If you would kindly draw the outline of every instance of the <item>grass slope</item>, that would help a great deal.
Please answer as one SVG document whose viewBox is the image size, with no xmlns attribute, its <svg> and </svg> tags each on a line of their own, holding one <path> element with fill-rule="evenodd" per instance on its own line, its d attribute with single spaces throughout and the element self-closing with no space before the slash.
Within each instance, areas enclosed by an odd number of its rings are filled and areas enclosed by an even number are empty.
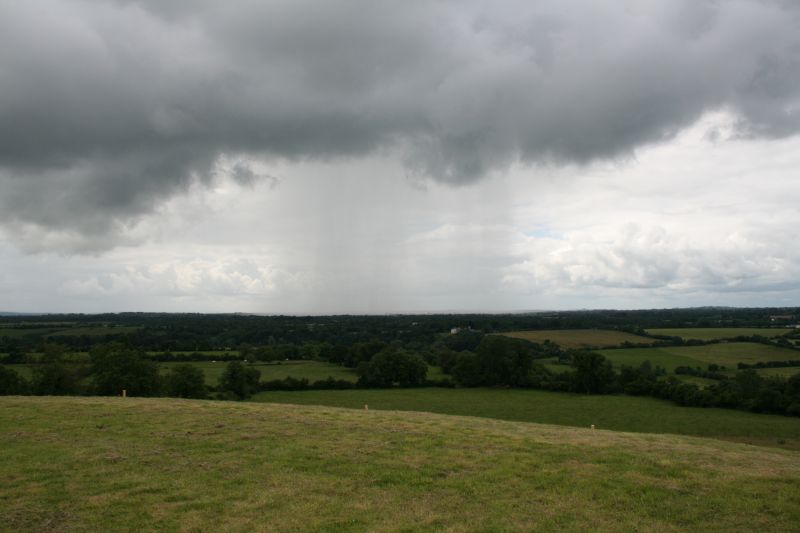
<svg viewBox="0 0 800 533">
<path fill-rule="evenodd" d="M 156 530 L 297 531 L 441 531 L 562 530 L 579 531 L 794 530 L 800 521 L 800 456 L 795 452 L 685 437 L 629 434 L 417 413 L 343 410 L 317 407 L 135 399 L 3 398 L 0 402 L 0 511 L 2 528 L 10 531 L 75 530 L 120 531 Z"/>
<path fill-rule="evenodd" d="M 652 343 L 653 339 L 622 332 L 609 330 L 578 329 L 574 330 L 546 330 L 518 331 L 503 333 L 501 335 L 542 343 L 547 339 L 565 349 L 576 348 L 607 347 L 615 347 L 627 342 L 637 344 L 642 343 L 647 344 Z"/>
<path fill-rule="evenodd" d="M 588 427 L 593 424 L 598 428 L 632 432 L 667 433 L 718 438 L 753 444 L 777 446 L 800 450 L 800 419 L 725 409 L 709 409 L 681 407 L 667 401 L 644 397 L 618 396 L 591 396 L 533 390 L 476 388 L 472 389 L 448 389 L 427 388 L 413 389 L 355 390 L 339 391 L 265 392 L 253 397 L 256 401 L 311 405 L 321 405 L 361 409 L 366 404 L 372 409 L 419 411 L 571 426 Z"/>
<path fill-rule="evenodd" d="M 725 339 L 740 336 L 745 336 L 760 335 L 766 337 L 775 337 L 783 335 L 792 330 L 785 328 L 655 328 L 646 330 L 648 334 L 657 335 L 677 336 L 687 340 L 691 339 L 707 341 L 705 340 Z"/>
</svg>

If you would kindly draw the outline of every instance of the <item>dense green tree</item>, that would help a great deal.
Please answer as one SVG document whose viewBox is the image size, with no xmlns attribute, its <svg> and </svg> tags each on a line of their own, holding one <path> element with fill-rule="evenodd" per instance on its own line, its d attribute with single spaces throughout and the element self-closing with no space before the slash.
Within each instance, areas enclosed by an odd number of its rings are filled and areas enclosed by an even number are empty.
<svg viewBox="0 0 800 533">
<path fill-rule="evenodd" d="M 40 348 L 41 356 L 38 363 L 32 367 L 31 390 L 34 395 L 71 395 L 81 393 L 79 382 L 84 375 L 82 365 L 71 363 L 65 360 L 67 346 L 53 343 L 47 343 Z"/>
<path fill-rule="evenodd" d="M 20 376 L 16 370 L 0 365 L 0 395 L 16 395 L 28 393 L 28 385 L 22 376 Z"/>
<path fill-rule="evenodd" d="M 761 389 L 763 378 L 761 378 L 755 370 L 749 369 L 738 372 L 735 378 L 737 383 L 740 387 L 742 395 L 745 400 L 751 400 L 757 397 Z"/>
<path fill-rule="evenodd" d="M 448 335 L 441 340 L 441 343 L 446 347 L 454 351 L 460 352 L 463 351 L 475 351 L 483 338 L 485 334 L 479 331 L 468 329 L 462 329 L 457 333 Z"/>
<path fill-rule="evenodd" d="M 79 378 L 74 367 L 62 361 L 53 361 L 36 365 L 32 368 L 31 389 L 32 393 L 36 395 L 73 395 L 79 393 Z"/>
<path fill-rule="evenodd" d="M 445 346 L 439 346 L 433 350 L 432 354 L 435 362 L 433 364 L 438 365 L 444 374 L 451 374 L 455 365 L 457 362 L 462 352 L 458 352 Z"/>
<path fill-rule="evenodd" d="M 657 380 L 657 375 L 649 361 L 645 361 L 637 368 L 623 365 L 618 376 L 619 384 L 624 393 L 634 395 L 647 395 L 651 394 Z"/>
<path fill-rule="evenodd" d="M 496 335 L 487 335 L 480 341 L 476 352 L 477 362 L 482 378 L 482 384 L 494 386 L 498 385 L 505 386 L 527 386 L 530 382 L 530 375 L 533 363 L 533 345 L 527 341 Z"/>
<path fill-rule="evenodd" d="M 460 353 L 452 367 L 452 374 L 458 384 L 465 387 L 472 387 L 481 385 L 483 382 L 483 378 L 477 357 L 473 352 L 465 351 Z"/>
<path fill-rule="evenodd" d="M 417 355 L 405 352 L 393 347 L 386 347 L 375 355 L 367 362 L 362 362 L 357 369 L 360 384 L 368 386 L 387 387 L 398 385 L 405 387 L 418 385 L 423 382 L 427 373 L 427 365 L 423 359 Z"/>
<path fill-rule="evenodd" d="M 93 379 L 93 389 L 96 394 L 112 396 L 121 394 L 124 389 L 129 396 L 156 396 L 160 391 L 161 382 L 157 363 L 147 359 L 139 352 L 126 348 L 119 344 L 108 344 L 95 347 L 90 353 Z"/>
<path fill-rule="evenodd" d="M 349 349 L 344 361 L 344 365 L 353 368 L 357 368 L 361 363 L 368 362 L 378 353 L 388 346 L 386 343 L 379 341 L 370 341 L 372 342 L 356 343 Z"/>
<path fill-rule="evenodd" d="M 259 389 L 260 373 L 258 369 L 251 367 L 245 365 L 239 361 L 230 361 L 225 370 L 219 379 L 218 389 L 223 394 L 238 400 L 243 400 L 248 398 Z"/>
<path fill-rule="evenodd" d="M 164 379 L 164 391 L 167 396 L 173 397 L 203 399 L 208 396 L 208 392 L 205 382 L 205 376 L 203 371 L 195 366 L 188 364 L 181 364 L 173 366 Z"/>
<path fill-rule="evenodd" d="M 616 377 L 610 362 L 605 359 L 601 354 L 589 351 L 576 351 L 571 353 L 572 368 L 574 368 L 573 381 L 574 392 L 594 394 L 609 392 L 614 388 Z"/>
</svg>

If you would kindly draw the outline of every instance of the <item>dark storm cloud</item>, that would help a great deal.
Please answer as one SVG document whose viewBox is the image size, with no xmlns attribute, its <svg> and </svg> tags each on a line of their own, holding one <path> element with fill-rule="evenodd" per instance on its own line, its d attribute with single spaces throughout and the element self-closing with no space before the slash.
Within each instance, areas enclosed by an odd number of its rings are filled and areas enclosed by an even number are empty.
<svg viewBox="0 0 800 533">
<path fill-rule="evenodd" d="M 800 131 L 800 12 L 789 2 L 748 0 L 714 1 L 483 2 L 443 1 L 184 1 L 0 0 L 0 221 L 104 237 L 194 182 L 210 182 L 220 155 L 296 159 L 322 159 L 367 155 L 381 150 L 400 155 L 411 172 L 449 183 L 467 183 L 514 162 L 581 162 L 627 154 L 640 145 L 668 138 L 709 110 L 726 109 L 738 115 L 740 135 L 781 137 Z M 256 173 L 239 164 L 232 178 L 247 181 Z"/>
</svg>

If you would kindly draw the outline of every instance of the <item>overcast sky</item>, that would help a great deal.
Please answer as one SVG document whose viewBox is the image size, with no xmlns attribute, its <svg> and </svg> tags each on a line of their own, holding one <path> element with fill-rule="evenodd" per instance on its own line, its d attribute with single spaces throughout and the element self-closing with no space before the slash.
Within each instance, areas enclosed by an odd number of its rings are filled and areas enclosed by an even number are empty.
<svg viewBox="0 0 800 533">
<path fill-rule="evenodd" d="M 174 311 L 281 313 L 358 313 L 672 307 L 704 305 L 800 306 L 800 3 L 789 0 L 566 0 L 524 1 L 238 0 L 0 0 L 0 310 L 37 312 Z"/>
</svg>

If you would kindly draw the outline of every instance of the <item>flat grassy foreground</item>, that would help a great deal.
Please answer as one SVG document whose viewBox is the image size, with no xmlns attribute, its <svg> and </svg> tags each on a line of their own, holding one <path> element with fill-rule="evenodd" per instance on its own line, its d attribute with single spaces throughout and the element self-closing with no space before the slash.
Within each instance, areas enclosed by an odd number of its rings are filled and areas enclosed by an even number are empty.
<svg viewBox="0 0 800 533">
<path fill-rule="evenodd" d="M 277 391 L 259 393 L 253 399 L 257 401 L 309 405 L 320 405 L 361 409 L 366 405 L 371 409 L 413 411 L 484 417 L 498 419 L 582 427 L 587 428 L 594 424 L 598 428 L 629 432 L 666 433 L 717 438 L 758 445 L 774 446 L 800 450 L 800 418 L 758 414 L 735 410 L 680 407 L 668 401 L 651 398 L 619 395 L 603 395 L 595 396 L 521 389 L 470 388 L 458 389 L 424 388 L 420 389 L 392 389 L 300 391 L 287 392 Z"/>
<path fill-rule="evenodd" d="M 140 530 L 311 531 L 506 531 L 555 530 L 580 531 L 794 531 L 800 521 L 800 453 L 690 437 L 622 433 L 420 413 L 350 410 L 321 407 L 151 399 L 69 398 L 0 398 L 0 528 L 9 531 L 136 531 Z"/>
<path fill-rule="evenodd" d="M 679 336 L 685 340 L 701 340 L 705 341 L 710 340 L 733 338 L 739 336 L 747 336 L 758 335 L 766 337 L 775 337 L 784 335 L 792 330 L 786 328 L 655 328 L 646 330 L 648 334 L 655 335 Z"/>
<path fill-rule="evenodd" d="M 577 329 L 573 330 L 536 330 L 501 333 L 505 336 L 527 340 L 538 343 L 542 343 L 546 340 L 556 343 L 563 349 L 573 349 L 600 347 L 615 347 L 627 342 L 635 344 L 650 344 L 655 341 L 649 338 L 618 331 L 608 330 Z"/>
</svg>

